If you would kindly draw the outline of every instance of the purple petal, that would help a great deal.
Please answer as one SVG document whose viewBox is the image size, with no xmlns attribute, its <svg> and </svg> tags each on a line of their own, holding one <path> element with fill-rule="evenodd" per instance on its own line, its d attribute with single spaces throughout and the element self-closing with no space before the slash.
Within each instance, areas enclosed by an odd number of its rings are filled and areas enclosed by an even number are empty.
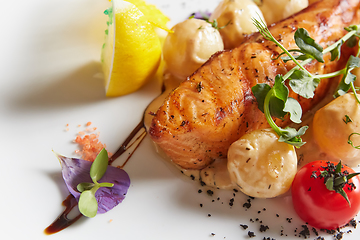
<svg viewBox="0 0 360 240">
<path fill-rule="evenodd" d="M 117 205 L 122 202 L 125 197 L 130 186 L 130 180 L 128 174 L 123 170 L 109 165 L 104 176 L 100 179 L 99 183 L 104 182 L 114 183 L 114 187 L 102 187 L 94 194 L 98 202 L 98 213 L 104 213 L 110 210 Z M 77 189 L 77 184 L 84 182 L 92 182 L 90 175 L 90 170 L 92 162 L 80 159 L 74 158 L 70 158 L 54 153 L 60 161 L 62 168 L 62 174 L 67 187 L 71 194 L 78 200 L 81 193 Z"/>
<path fill-rule="evenodd" d="M 205 11 L 204 12 L 200 11 L 198 12 L 196 12 L 190 15 L 190 16 L 194 16 L 195 20 L 196 19 L 208 20 L 211 15 L 211 12 Z"/>
</svg>

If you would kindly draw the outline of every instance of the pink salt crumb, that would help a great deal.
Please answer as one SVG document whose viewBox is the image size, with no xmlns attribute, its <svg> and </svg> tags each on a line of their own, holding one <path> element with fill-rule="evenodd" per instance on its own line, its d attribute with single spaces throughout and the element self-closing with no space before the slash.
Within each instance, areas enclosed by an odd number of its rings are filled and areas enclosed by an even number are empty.
<svg viewBox="0 0 360 240">
<path fill-rule="evenodd" d="M 95 127 L 92 128 L 86 128 L 85 131 L 88 132 L 93 132 L 98 129 Z"/>
<path fill-rule="evenodd" d="M 90 126 L 92 123 L 91 122 L 87 122 L 86 125 L 86 126 Z"/>
<path fill-rule="evenodd" d="M 98 139 L 99 135 L 99 133 L 97 134 L 93 134 L 95 133 L 85 135 L 82 137 L 83 136 L 79 136 L 84 134 L 77 135 L 75 142 L 79 144 L 80 148 L 80 150 L 75 151 L 75 153 L 81 155 L 82 159 L 90 161 L 94 161 L 99 152 L 104 148 L 106 148 L 106 145 L 101 143 Z M 108 154 L 109 158 L 112 155 L 109 151 Z"/>
</svg>

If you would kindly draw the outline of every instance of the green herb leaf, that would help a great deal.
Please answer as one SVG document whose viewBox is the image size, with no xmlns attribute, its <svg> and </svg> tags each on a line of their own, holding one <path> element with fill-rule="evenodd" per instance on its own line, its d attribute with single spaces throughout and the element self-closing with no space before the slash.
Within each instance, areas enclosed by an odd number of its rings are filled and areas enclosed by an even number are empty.
<svg viewBox="0 0 360 240">
<path fill-rule="evenodd" d="M 288 97 L 289 91 L 287 87 L 284 83 L 283 79 L 281 75 L 277 75 L 275 78 L 275 82 L 274 85 L 271 90 L 271 96 L 269 104 L 270 114 L 275 117 L 282 119 L 286 114 L 285 110 L 284 112 L 285 102 L 286 102 Z"/>
<path fill-rule="evenodd" d="M 360 58 L 358 57 L 356 57 L 352 55 L 350 55 L 350 56 L 347 63 L 347 71 L 352 71 L 354 68 L 359 67 L 360 67 Z"/>
<path fill-rule="evenodd" d="M 301 136 L 305 134 L 305 133 L 308 128 L 308 126 L 304 126 L 297 130 L 295 128 L 287 127 L 285 129 L 281 128 L 281 134 L 279 137 L 279 141 L 281 142 L 285 142 L 296 147 L 300 147 L 304 145 L 305 143 L 306 142 L 302 142 Z"/>
<path fill-rule="evenodd" d="M 354 35 L 351 37 L 350 37 L 346 43 L 347 46 L 351 48 L 356 46 L 356 45 L 358 41 L 356 36 Z"/>
<path fill-rule="evenodd" d="M 81 193 L 78 204 L 80 212 L 85 216 L 91 218 L 96 216 L 98 208 L 98 204 L 96 199 L 95 197 L 95 193 L 97 189 L 94 192 L 93 188 L 92 190 L 87 190 Z"/>
<path fill-rule="evenodd" d="M 309 34 L 306 29 L 302 28 L 300 28 L 295 32 L 294 36 L 295 42 L 297 46 L 301 49 L 303 53 L 309 55 L 315 59 L 319 62 L 324 62 L 323 55 L 323 50 L 322 46 L 315 42 L 315 40 L 311 38 Z"/>
<path fill-rule="evenodd" d="M 343 44 L 343 40 L 341 40 L 334 49 L 330 51 L 331 55 L 331 61 L 332 61 L 340 59 L 341 53 L 341 48 Z"/>
<path fill-rule="evenodd" d="M 302 111 L 301 105 L 299 103 L 296 99 L 292 98 L 289 97 L 285 103 L 284 112 L 286 112 L 290 113 L 290 120 L 295 123 L 301 123 Z"/>
<path fill-rule="evenodd" d="M 98 204 L 95 195 L 96 191 L 101 187 L 112 187 L 115 185 L 112 183 L 103 182 L 105 183 L 97 183 L 104 175 L 107 169 L 108 165 L 108 153 L 104 147 L 99 153 L 92 164 L 90 170 L 90 177 L 94 183 L 89 183 L 85 182 L 77 185 L 77 188 L 81 193 L 79 200 L 79 209 L 82 214 L 88 217 L 92 217 L 96 216 L 98 208 Z"/>
<path fill-rule="evenodd" d="M 264 104 L 266 96 L 271 89 L 271 87 L 267 84 L 263 83 L 259 83 L 261 84 L 258 84 L 253 87 L 252 88 L 252 92 L 255 97 L 257 101 L 259 110 L 261 110 L 264 114 Z"/>
<path fill-rule="evenodd" d="M 334 97 L 337 97 L 342 95 L 346 93 L 350 90 L 351 86 L 352 83 L 355 82 L 356 78 L 356 76 L 350 72 L 355 68 L 360 67 L 360 58 L 351 55 L 348 60 L 347 64 L 344 70 L 345 73 L 338 86 L 336 92 L 335 91 Z"/>
<path fill-rule="evenodd" d="M 79 183 L 77 186 L 77 190 L 80 192 L 84 192 L 85 190 L 89 190 L 95 186 L 95 184 L 94 183 L 84 182 L 83 183 Z"/>
<path fill-rule="evenodd" d="M 344 77 L 340 82 L 337 88 L 337 89 L 334 94 L 333 97 L 336 98 L 345 94 L 350 90 L 351 86 L 350 84 L 346 84 L 344 81 Z"/>
<path fill-rule="evenodd" d="M 352 26 L 345 27 L 345 31 L 346 29 L 349 33 L 350 32 L 354 31 L 355 33 L 346 41 L 346 45 L 351 48 L 356 46 L 358 43 L 358 39 L 360 32 L 360 30 L 359 25 L 350 25 Z"/>
<path fill-rule="evenodd" d="M 103 148 L 99 153 L 96 158 L 92 164 L 90 171 L 90 176 L 94 182 L 95 183 L 100 180 L 105 173 L 108 165 L 108 154 L 105 148 Z"/>
<path fill-rule="evenodd" d="M 296 93 L 305 98 L 312 98 L 314 95 L 315 90 L 318 85 L 320 81 L 320 79 L 312 77 L 306 72 L 302 70 L 294 70 L 294 72 L 290 75 L 290 79 L 289 84 L 292 90 Z"/>
</svg>

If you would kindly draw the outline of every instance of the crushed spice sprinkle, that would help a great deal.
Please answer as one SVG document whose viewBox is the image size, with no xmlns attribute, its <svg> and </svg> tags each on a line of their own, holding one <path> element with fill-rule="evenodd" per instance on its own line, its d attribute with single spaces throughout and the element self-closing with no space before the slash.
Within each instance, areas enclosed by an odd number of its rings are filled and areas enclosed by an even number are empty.
<svg viewBox="0 0 360 240">
<path fill-rule="evenodd" d="M 211 190 L 207 190 L 207 194 L 210 196 L 211 196 L 215 193 Z"/>
<path fill-rule="evenodd" d="M 248 235 L 250 238 L 255 237 L 256 237 L 255 233 L 251 231 L 248 231 Z"/>
<path fill-rule="evenodd" d="M 248 225 L 244 224 L 240 224 L 240 228 L 241 226 L 245 231 L 248 227 Z"/>
<path fill-rule="evenodd" d="M 326 239 L 322 236 L 320 236 L 318 230 L 312 227 L 309 227 L 307 223 L 304 223 L 298 228 L 296 227 L 293 232 L 293 236 L 295 236 L 303 239 L 307 239 L 314 235 L 314 240 L 321 240 Z M 340 229 L 334 230 L 328 230 L 320 229 L 320 231 L 333 236 L 333 239 L 339 240 L 343 238 L 344 234 L 349 234 L 353 232 L 349 229 L 346 231 L 340 231 Z M 252 224 L 259 224 L 257 232 L 261 233 L 265 232 L 271 228 L 267 225 L 263 224 L 263 221 L 258 217 L 254 218 L 250 218 L 249 221 Z M 248 195 L 246 201 L 243 205 L 244 210 L 246 211 L 252 207 L 252 202 L 255 198 Z M 238 190 L 233 188 L 233 197 L 230 197 L 228 203 L 231 209 L 235 201 L 235 197 Z M 216 190 L 212 190 L 210 189 L 206 190 L 198 189 L 198 193 L 206 192 L 208 196 L 213 197 L 214 194 L 216 194 Z M 345 227 L 353 226 L 352 227 L 356 228 L 358 220 L 352 219 Z M 256 231 L 249 231 L 247 232 L 248 238 L 256 238 Z M 280 236 L 286 237 L 289 235 L 283 231 L 285 231 L 284 226 L 281 226 L 280 232 Z M 264 207 L 252 213 L 256 214 L 260 214 L 268 210 Z M 250 227 L 246 224 L 242 223 L 239 225 L 242 230 L 246 230 Z M 292 223 L 293 219 L 294 218 L 288 217 L 284 219 L 289 223 Z M 269 237 L 263 237 L 262 240 L 276 240 L 275 238 Z M 211 199 L 211 202 L 215 202 L 215 199 L 220 200 L 220 196 L 215 198 Z M 274 217 L 279 218 L 280 214 L 274 212 Z M 206 186 L 206 184 L 199 179 L 201 186 Z M 212 215 L 209 213 L 206 214 L 210 218 Z M 200 203 L 200 207 L 204 207 L 202 203 Z"/>
</svg>

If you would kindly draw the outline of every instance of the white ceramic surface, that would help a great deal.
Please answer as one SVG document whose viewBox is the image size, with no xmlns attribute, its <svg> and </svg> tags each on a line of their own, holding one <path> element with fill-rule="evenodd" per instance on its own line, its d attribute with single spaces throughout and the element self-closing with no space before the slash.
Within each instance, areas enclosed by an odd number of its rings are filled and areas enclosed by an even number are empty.
<svg viewBox="0 0 360 240">
<path fill-rule="evenodd" d="M 107 17 L 102 13 L 109 5 L 108 0 L 54 0 L 50 1 L 32 0 L 0 1 L 0 59 L 1 63 L 0 82 L 1 168 L 1 191 L 0 200 L 1 212 L 0 239 L 121 239 L 132 240 L 147 239 L 151 240 L 188 239 L 200 240 L 213 239 L 247 239 L 248 230 L 254 231 L 258 240 L 267 237 L 281 239 L 299 239 L 293 231 L 300 232 L 302 223 L 293 211 L 290 196 L 268 200 L 252 199 L 252 207 L 247 210 L 242 205 L 247 202 L 247 197 L 239 193 L 215 190 L 213 196 L 206 194 L 207 188 L 183 176 L 173 167 L 157 156 L 148 137 L 144 141 L 125 168 L 132 182 L 125 201 L 111 211 L 91 219 L 82 218 L 72 226 L 56 234 L 48 236 L 42 232 L 63 210 L 61 203 L 68 194 L 61 176 L 60 165 L 51 150 L 69 156 L 76 156 L 74 151 L 78 146 L 71 141 L 89 120 L 100 133 L 100 140 L 108 146 L 109 151 L 114 152 L 141 119 L 145 107 L 160 91 L 160 86 L 153 81 L 134 94 L 117 98 L 105 98 L 102 79 L 96 76 L 101 70 L 99 59 Z M 163 10 L 171 19 L 171 25 L 186 18 L 190 13 L 200 10 L 213 11 L 219 0 L 148 0 Z M 360 234 L 352 228 L 353 234 L 344 234 L 344 239 L 358 239 Z M 270 229 L 262 233 L 258 232 L 261 224 L 268 225 Z M 249 229 L 243 230 L 240 224 L 247 224 Z M 234 205 L 230 207 L 229 202 L 234 196 Z M 331 235 L 325 235 L 326 239 L 334 239 Z M 311 239 L 317 238 L 312 232 Z M 291 224 L 286 218 L 292 218 Z"/>
</svg>

